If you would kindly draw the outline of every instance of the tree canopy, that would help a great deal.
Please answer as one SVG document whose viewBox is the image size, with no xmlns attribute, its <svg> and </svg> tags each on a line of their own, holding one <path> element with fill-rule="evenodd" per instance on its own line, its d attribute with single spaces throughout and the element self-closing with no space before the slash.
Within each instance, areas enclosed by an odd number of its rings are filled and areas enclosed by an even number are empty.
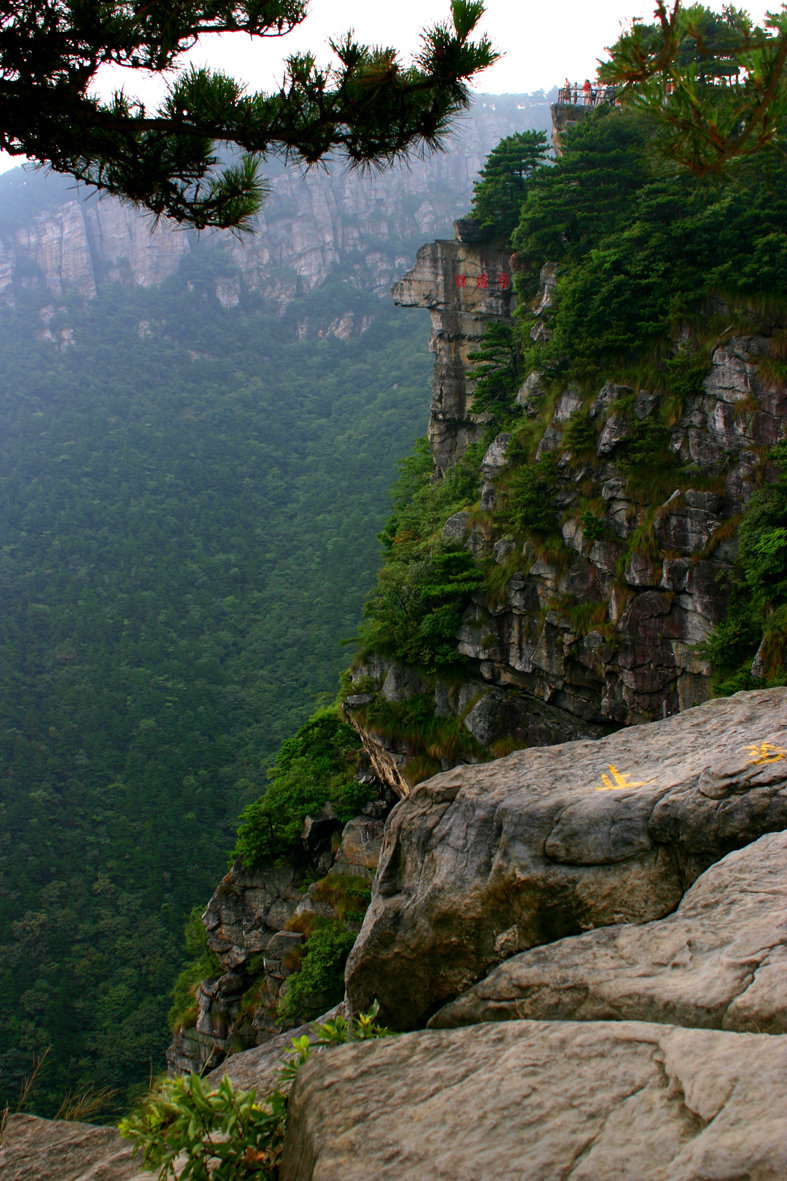
<svg viewBox="0 0 787 1181">
<path fill-rule="evenodd" d="M 527 183 L 537 169 L 544 165 L 549 148 L 544 131 L 526 130 L 505 138 L 493 149 L 479 174 L 479 179 L 474 186 L 473 201 L 470 215 L 488 235 L 494 234 L 498 240 L 507 241 L 517 224 L 527 188 Z"/>
<path fill-rule="evenodd" d="M 206 33 L 244 32 L 256 38 L 287 35 L 306 17 L 307 0 L 124 0 L 0 0 L 0 147 L 11 154 L 28 156 L 161 215 L 198 227 L 246 227 L 265 194 L 258 167 L 264 158 L 275 154 L 309 166 L 335 153 L 355 165 L 390 162 L 416 148 L 435 148 L 453 115 L 468 104 L 468 79 L 498 58 L 486 37 L 470 38 L 484 10 L 482 0 L 451 0 L 451 20 L 426 30 L 415 62 L 404 66 L 393 48 L 362 46 L 351 33 L 330 43 L 337 65 L 321 69 L 310 52 L 287 59 L 285 76 L 277 93 L 246 93 L 242 85 L 222 72 L 182 67 L 183 55 Z M 106 102 L 94 92 L 98 71 L 110 64 L 161 75 L 177 70 L 160 107 L 151 113 L 143 102 L 120 91 Z M 234 145 L 242 154 L 228 162 L 220 158 L 220 145 Z"/>
<path fill-rule="evenodd" d="M 635 23 L 611 49 L 611 59 L 600 68 L 600 78 L 619 87 L 622 100 L 650 118 L 658 129 L 657 145 L 665 156 L 702 178 L 723 173 L 731 164 L 764 150 L 783 150 L 780 133 L 787 110 L 785 67 L 787 60 L 787 12 L 768 14 L 762 26 L 756 26 L 745 12 L 728 5 L 719 16 L 700 4 L 685 7 L 675 0 L 670 9 L 665 0 L 657 0 L 655 25 Z"/>
</svg>

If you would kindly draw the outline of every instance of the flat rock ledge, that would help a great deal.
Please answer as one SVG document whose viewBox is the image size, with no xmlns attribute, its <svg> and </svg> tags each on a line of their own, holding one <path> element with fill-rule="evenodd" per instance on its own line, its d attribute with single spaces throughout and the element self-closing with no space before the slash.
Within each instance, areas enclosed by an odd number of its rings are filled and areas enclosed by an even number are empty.
<svg viewBox="0 0 787 1181">
<path fill-rule="evenodd" d="M 787 1104 L 787 1038 L 681 1028 L 636 1022 L 594 1023 L 517 1021 L 442 1031 L 426 1031 L 327 1051 L 301 1069 L 293 1089 L 281 1181 L 464 1181 L 584 1181 L 783 1181 L 787 1174 L 787 1142 L 783 1117 Z"/>
<path fill-rule="evenodd" d="M 677 911 L 666 918 L 638 926 L 627 924 L 603 928 L 525 952 L 501 964 L 484 980 L 438 1012 L 429 1023 L 435 1029 L 482 1022 L 527 1018 L 561 1020 L 642 1020 L 686 1026 L 787 1034 L 787 832 L 770 834 L 721 860 L 704 873 L 685 895 Z"/>
<path fill-rule="evenodd" d="M 458 767 L 422 783 L 389 817 L 371 905 L 347 965 L 347 997 L 354 1011 L 364 1011 L 377 997 L 383 1021 L 398 1029 L 421 1028 L 436 1011 L 484 978 L 497 964 L 529 949 L 612 924 L 651 922 L 672 912 L 701 873 L 732 851 L 787 827 L 787 689 L 781 687 L 715 700 L 660 722 L 633 727 L 602 739 L 522 751 L 487 765 Z"/>
</svg>

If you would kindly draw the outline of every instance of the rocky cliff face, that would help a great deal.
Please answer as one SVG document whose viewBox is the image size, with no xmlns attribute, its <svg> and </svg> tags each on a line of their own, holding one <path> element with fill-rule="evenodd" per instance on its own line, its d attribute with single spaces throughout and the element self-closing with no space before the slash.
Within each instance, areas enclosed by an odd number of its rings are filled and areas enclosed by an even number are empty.
<svg viewBox="0 0 787 1181">
<path fill-rule="evenodd" d="M 416 739 L 380 729 L 369 721 L 378 700 L 395 706 L 430 699 L 436 719 L 453 719 L 467 736 L 468 747 L 437 752 L 443 771 L 521 746 L 540 747 L 603 734 L 646 719 L 679 714 L 709 697 L 709 667 L 697 647 L 725 613 L 724 579 L 732 561 L 736 524 L 753 489 L 762 477 L 762 456 L 787 428 L 787 392 L 769 364 L 774 338 L 729 336 L 715 345 L 704 378 L 676 409 L 669 428 L 656 418 L 657 395 L 604 381 L 590 399 L 572 385 L 551 392 L 538 372 L 529 374 L 517 396 L 523 420 L 539 432 L 535 463 L 547 465 L 548 483 L 541 492 L 554 506 L 560 536 L 540 549 L 499 531 L 497 509 L 510 463 L 510 435 L 496 437 L 484 457 L 480 509 L 452 515 L 443 528 L 444 539 L 460 543 L 495 573 L 498 592 L 475 592 L 460 629 L 457 646 L 468 671 L 449 680 L 375 656 L 353 670 L 358 690 L 345 700 L 345 712 L 361 734 L 377 776 L 394 797 L 408 795 L 408 766 L 424 753 Z M 288 957 L 300 941 L 298 917 L 314 909 L 313 889 L 303 900 L 294 868 L 264 867 L 251 876 L 237 865 L 215 894 L 205 916 L 210 944 L 222 960 L 223 976 L 200 987 L 196 1028 L 180 1032 L 169 1057 L 173 1070 L 215 1062 L 229 1051 L 262 1042 L 282 1028 L 276 1013 L 288 971 Z M 511 319 L 506 255 L 485 244 L 456 239 L 421 248 L 415 265 L 393 289 L 398 304 L 430 308 L 435 369 L 429 434 L 437 473 L 447 470 L 484 428 L 483 416 L 473 415 L 469 357 L 489 322 Z M 630 854 L 611 855 L 601 914 L 591 909 L 581 885 L 582 902 L 568 903 L 567 886 L 545 869 L 543 879 L 559 900 L 536 912 L 534 934 L 522 935 L 517 920 L 494 932 L 494 953 L 461 931 L 454 945 L 478 952 L 485 966 L 533 941 L 559 937 L 567 927 L 594 926 L 624 915 L 642 922 L 676 906 L 688 881 L 726 848 L 723 841 L 703 863 L 684 863 L 673 850 L 640 834 L 650 852 L 634 873 Z M 416 988 L 431 927 L 441 930 L 447 919 L 417 902 L 407 923 L 423 932 L 412 943 L 414 962 L 405 977 Z M 657 438 L 663 465 L 645 488 L 629 453 Z M 648 778 L 623 769 L 615 746 L 598 778 L 612 792 Z M 536 337 L 544 328 L 539 314 L 549 303 L 555 275 L 546 266 L 531 328 Z M 466 811 L 484 826 L 486 786 Z M 400 867 L 408 860 L 423 867 L 424 848 L 390 858 Z M 360 1007 L 374 999 L 365 984 L 352 984 L 351 993 Z M 456 989 L 452 972 L 441 960 L 441 988 Z M 416 793 L 433 820 L 440 810 L 429 794 Z M 376 848 L 363 859 L 366 873 L 376 861 Z M 250 1007 L 247 994 L 255 981 L 260 995 Z M 432 978 L 423 991 L 431 997 L 440 991 Z M 409 994 L 396 1014 L 414 1011 Z M 476 964 L 461 979 L 475 978 L 480 970 Z M 452 785 L 468 773 L 456 768 Z M 635 820 L 620 821 L 628 833 Z M 455 846 L 469 848 L 466 835 Z"/>
<path fill-rule="evenodd" d="M 627 453 L 650 424 L 653 429 L 657 396 L 606 382 L 590 404 L 587 421 L 596 443 L 581 458 L 569 427 L 583 411 L 578 392 L 569 386 L 560 394 L 536 455 L 555 460 L 555 501 L 562 510 L 561 532 L 565 548 L 556 558 L 525 551 L 506 589 L 506 602 L 498 606 L 479 601 L 468 614 L 460 636 L 460 651 L 478 662 L 483 678 L 499 685 L 519 685 L 537 699 L 594 724 L 628 724 L 639 719 L 669 715 L 707 699 L 709 668 L 696 649 L 725 614 L 725 577 L 733 552 L 734 526 L 760 477 L 761 452 L 784 436 L 787 425 L 787 393 L 781 380 L 770 380 L 761 363 L 772 351 L 769 338 L 730 338 L 715 349 L 700 392 L 688 400 L 665 438 L 665 469 L 653 489 L 639 489 Z M 485 503 L 494 503 L 496 482 L 507 463 L 507 438 L 500 437 L 485 456 Z M 526 415 L 543 394 L 533 374 L 520 395 Z M 581 507 L 583 481 L 599 501 L 595 513 Z M 511 562 L 511 556 L 497 538 L 498 560 Z M 582 612 L 596 614 L 593 622 L 582 622 Z M 491 537 L 486 550 L 495 554 Z"/>
<path fill-rule="evenodd" d="M 473 594 L 458 635 L 458 654 L 468 662 L 462 686 L 398 666 L 386 659 L 365 660 L 354 672 L 365 693 L 347 701 L 357 725 L 374 741 L 389 745 L 401 772 L 417 752 L 366 724 L 377 695 L 400 704 L 417 695 L 432 695 L 436 717 L 454 716 L 482 750 L 501 753 L 500 744 L 541 745 L 604 732 L 645 719 L 665 717 L 708 699 L 711 672 L 700 646 L 726 613 L 728 576 L 736 545 L 736 525 L 754 488 L 767 476 L 762 457 L 770 446 L 787 435 L 787 389 L 769 361 L 778 354 L 778 325 L 759 336 L 728 336 L 715 344 L 696 392 L 676 403 L 669 427 L 659 416 L 660 395 L 607 380 L 591 396 L 570 383 L 556 392 L 537 371 L 528 375 L 517 396 L 524 426 L 538 438 L 532 477 L 539 501 L 552 514 L 554 533 L 544 544 L 518 542 L 505 529 L 501 497 L 517 505 L 508 480 L 512 459 L 510 433 L 496 437 L 483 459 L 480 509 L 457 513 L 444 524 L 443 539 L 462 545 L 495 572 L 495 594 L 484 588 Z M 484 425 L 467 410 L 472 397 L 467 358 L 490 320 L 511 314 L 507 298 L 457 286 L 456 275 L 490 272 L 505 263 L 477 244 L 437 242 L 419 252 L 417 264 L 394 289 L 394 299 L 405 306 L 429 306 L 433 317 L 434 391 L 429 431 L 437 474 L 446 470 Z M 540 313 L 549 306 L 555 273 L 546 266 L 532 316 L 532 337 L 546 330 Z"/>
<path fill-rule="evenodd" d="M 430 348 L 435 358 L 428 435 L 437 474 L 441 475 L 462 456 L 468 445 L 479 438 L 483 428 L 483 417 L 471 412 L 475 382 L 468 376 L 474 369 L 468 357 L 479 345 L 489 324 L 496 321 L 510 322 L 512 295 L 508 252 L 487 244 L 467 242 L 458 237 L 453 240 L 441 240 L 422 247 L 418 252 L 415 265 L 392 289 L 394 301 L 398 306 L 429 308 L 432 322 Z M 459 235 L 467 222 L 456 222 Z"/>
<path fill-rule="evenodd" d="M 171 1074 L 215 1068 L 229 1055 L 267 1042 L 295 1023 L 279 1013 L 287 980 L 301 963 L 305 934 L 320 920 L 338 921 L 354 932 L 359 929 L 377 866 L 385 818 L 394 800 L 382 789 L 380 799 L 366 807 L 363 813 L 342 827 L 329 806 L 319 817 L 307 819 L 302 836 L 304 859 L 281 862 L 271 859 L 250 871 L 237 861 L 218 886 L 203 916 L 209 946 L 221 963 L 221 974 L 198 985 L 196 1019 L 179 1028 L 166 1055 Z"/>
<path fill-rule="evenodd" d="M 75 292 L 92 299 L 103 285 L 117 282 L 151 287 L 171 275 L 184 257 L 206 244 L 221 245 L 237 268 L 237 279 L 218 281 L 217 294 L 226 307 L 238 302 L 242 286 L 283 304 L 325 282 L 337 266 L 382 296 L 405 265 L 414 241 L 445 232 L 469 203 L 474 178 L 491 147 L 502 137 L 528 126 L 545 127 L 549 118 L 545 95 L 497 98 L 480 96 L 471 113 L 459 121 L 446 151 L 381 173 L 359 174 L 336 168 L 303 174 L 279 168 L 270 180 L 271 192 L 252 234 L 239 238 L 224 232 L 201 236 L 161 221 L 157 224 L 115 199 L 85 195 L 76 188 L 58 193 L 52 204 L 33 216 L 0 217 L 0 299 L 11 299 L 18 288 L 41 289 L 55 296 Z M 10 180 L 16 200 L 24 205 L 26 189 L 45 205 L 40 191 L 49 178 L 38 173 Z"/>
</svg>

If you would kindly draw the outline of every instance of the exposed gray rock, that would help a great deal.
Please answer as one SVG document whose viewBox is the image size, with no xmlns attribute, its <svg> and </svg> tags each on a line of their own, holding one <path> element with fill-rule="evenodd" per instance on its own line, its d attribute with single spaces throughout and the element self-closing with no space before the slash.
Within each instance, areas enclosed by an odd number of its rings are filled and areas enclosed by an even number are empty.
<svg viewBox="0 0 787 1181">
<path fill-rule="evenodd" d="M 397 664 L 392 664 L 387 674 L 381 690 L 383 697 L 390 702 L 398 702 L 423 692 L 425 688 L 424 680 L 415 669 Z"/>
<path fill-rule="evenodd" d="M 269 859 L 251 872 L 239 860 L 218 886 L 203 916 L 209 946 L 219 958 L 224 972 L 217 978 L 201 982 L 196 991 L 197 1012 L 195 1025 L 178 1029 L 166 1054 L 170 1074 L 216 1068 L 225 1057 L 276 1038 L 288 1025 L 279 1013 L 288 978 L 300 964 L 300 948 L 314 915 L 329 919 L 339 918 L 337 905 L 343 913 L 345 884 L 336 878 L 359 878 L 356 888 L 372 881 L 377 866 L 385 817 L 394 801 L 379 796 L 343 828 L 328 804 L 316 819 L 307 817 L 301 836 L 302 847 L 311 856 L 311 872 L 306 878 L 293 862 Z M 354 930 L 360 923 L 345 916 L 343 920 Z M 317 874 L 325 876 L 308 885 Z"/>
<path fill-rule="evenodd" d="M 297 880 L 295 866 L 274 863 L 272 859 L 258 871 L 249 871 L 238 861 L 222 880 L 210 901 L 203 917 L 210 947 L 219 957 L 225 970 L 230 970 L 265 948 L 271 937 L 285 926 L 301 897 L 300 884 Z"/>
<path fill-rule="evenodd" d="M 627 924 L 603 928 L 531 950 L 506 961 L 476 986 L 434 1015 L 429 1027 L 444 1028 L 483 1021 L 528 1018 L 559 1020 L 593 1020 L 626 1019 L 764 1033 L 787 1034 L 787 832 L 769 834 L 726 857 L 706 871 L 687 892 L 674 915 L 638 926 Z"/>
<path fill-rule="evenodd" d="M 371 882 L 375 874 L 379 859 L 384 827 L 384 819 L 362 813 L 353 819 L 344 827 L 340 844 L 328 876 L 340 874 L 364 878 Z"/>
<path fill-rule="evenodd" d="M 218 1067 L 205 1076 L 208 1084 L 215 1088 L 226 1074 L 237 1089 L 256 1089 L 259 1098 L 276 1088 L 286 1091 L 288 1087 L 280 1078 L 281 1067 L 292 1051 L 292 1041 L 307 1035 L 312 1045 L 319 1036 L 317 1027 L 321 1022 L 336 1016 L 340 1006 L 336 1006 L 314 1021 L 275 1036 L 259 1046 L 231 1055 Z"/>
<path fill-rule="evenodd" d="M 532 371 L 525 380 L 517 394 L 516 401 L 523 409 L 528 419 L 536 416 L 547 392 L 542 380 L 542 374 L 538 371 Z"/>
<path fill-rule="evenodd" d="M 507 449 L 510 438 L 510 434 L 505 433 L 497 436 L 486 451 L 482 463 L 482 470 L 486 478 L 491 478 L 504 468 L 507 462 Z"/>
<path fill-rule="evenodd" d="M 134 1154 L 131 1144 L 121 1138 L 116 1129 L 63 1120 L 47 1120 L 25 1114 L 10 1114 L 0 1148 L 0 1176 L 5 1181 L 150 1181 L 151 1173 L 142 1170 L 140 1157 Z"/>
<path fill-rule="evenodd" d="M 429 308 L 432 320 L 430 348 L 435 355 L 429 428 L 428 433 L 436 471 L 441 474 L 463 454 L 468 445 L 480 437 L 485 416 L 471 412 L 475 383 L 467 374 L 473 369 L 467 355 L 477 349 L 491 321 L 509 322 L 512 299 L 508 252 L 486 243 L 440 240 L 424 246 L 418 251 L 415 264 L 393 288 L 394 302 L 401 306 Z"/>
<path fill-rule="evenodd" d="M 490 765 L 456 768 L 421 784 L 389 817 L 372 903 L 346 969 L 349 1003 L 359 1012 L 378 998 L 383 1020 L 397 1028 L 413 1028 L 515 953 L 597 926 L 654 920 L 674 910 L 686 889 L 707 867 L 731 851 L 787 824 L 787 689 L 774 689 L 713 701 L 657 724 L 634 727 L 603 739 L 517 752 Z"/>
<path fill-rule="evenodd" d="M 613 1181 L 733 1181 L 782 1181 L 787 1174 L 787 1145 L 783 1120 L 787 1094 L 787 1038 L 681 1028 L 636 1022 L 590 1023 L 524 1021 L 414 1034 L 328 1050 L 301 1069 L 291 1096 L 281 1181 L 492 1181 Z"/>
<path fill-rule="evenodd" d="M 478 222 L 469 217 L 455 219 L 453 224 L 455 236 L 460 241 L 464 243 L 482 243 L 488 235 L 480 226 Z"/>
<path fill-rule="evenodd" d="M 497 541 L 493 548 L 493 559 L 495 563 L 500 564 L 505 561 L 508 557 L 517 551 L 518 547 L 517 542 L 512 537 L 504 537 Z"/>
<path fill-rule="evenodd" d="M 443 527 L 442 534 L 443 540 L 447 541 L 460 542 L 464 541 L 470 529 L 472 518 L 470 513 L 462 511 L 454 514 L 447 519 Z"/>
</svg>

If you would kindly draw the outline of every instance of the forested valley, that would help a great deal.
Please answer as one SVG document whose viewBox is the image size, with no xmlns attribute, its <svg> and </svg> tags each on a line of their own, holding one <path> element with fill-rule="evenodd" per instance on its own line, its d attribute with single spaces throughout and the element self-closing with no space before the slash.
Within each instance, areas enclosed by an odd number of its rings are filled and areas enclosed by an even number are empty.
<svg viewBox="0 0 787 1181">
<path fill-rule="evenodd" d="M 208 248 L 184 260 L 178 273 L 158 289 L 108 288 L 94 302 L 24 292 L 0 317 L 2 664 L 0 668 L 0 932 L 0 1102 L 15 1102 L 23 1079 L 46 1053 L 29 1106 L 53 1115 L 65 1094 L 91 1089 L 140 1088 L 163 1063 L 170 989 L 183 957 L 183 924 L 191 908 L 205 903 L 225 866 L 239 810 L 262 792 L 274 751 L 334 685 L 378 561 L 376 533 L 383 520 L 396 461 L 423 429 L 428 401 L 428 324 L 376 300 L 368 329 L 344 340 L 315 333 L 298 340 L 296 320 L 368 309 L 369 295 L 350 288 L 340 276 L 278 317 L 253 294 L 229 310 L 215 299 L 216 278 L 231 264 Z M 124 1106 L 125 1092 L 107 1106 Z"/>
<path fill-rule="evenodd" d="M 466 210 L 474 175 L 491 146 L 516 126 L 549 124 L 546 95 L 480 96 L 454 129 L 444 152 L 366 176 L 332 168 L 302 175 L 273 159 L 267 171 L 271 189 L 252 235 L 195 235 L 108 202 L 56 174 L 16 169 L 0 180 L 0 1108 L 112 1119 L 164 1068 L 173 985 L 190 952 L 184 936 L 226 870 L 241 811 L 265 791 L 277 750 L 325 699 L 331 701 L 379 561 L 377 534 L 387 515 L 397 462 L 427 426 L 431 367 L 428 314 L 401 314 L 388 292 L 427 234 L 451 234 L 451 220 Z"/>
</svg>

